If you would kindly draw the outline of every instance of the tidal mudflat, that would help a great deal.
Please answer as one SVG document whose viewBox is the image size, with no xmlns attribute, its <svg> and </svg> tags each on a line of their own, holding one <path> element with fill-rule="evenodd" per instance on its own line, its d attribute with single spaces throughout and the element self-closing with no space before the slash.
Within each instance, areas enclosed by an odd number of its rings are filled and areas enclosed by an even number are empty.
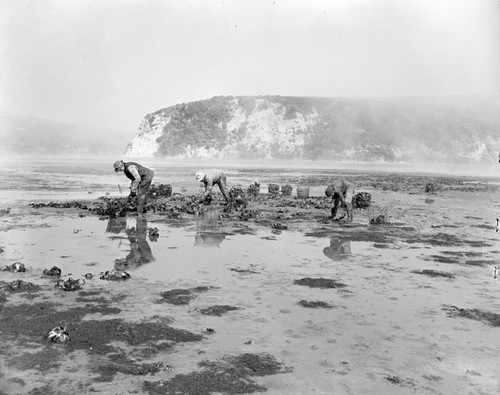
<svg viewBox="0 0 500 395">
<path fill-rule="evenodd" d="M 18 261 L 27 271 L 0 270 L 0 394 L 116 393 L 173 394 L 248 393 L 292 394 L 425 393 L 499 393 L 500 283 L 491 270 L 498 265 L 499 238 L 494 225 L 500 209 L 496 179 L 377 172 L 289 169 L 229 169 L 229 186 L 261 181 L 261 194 L 241 210 L 224 211 L 220 194 L 211 205 L 191 211 L 187 197 L 199 191 L 190 168 L 158 168 L 155 182 L 172 184 L 174 195 L 160 202 L 143 218 L 131 213 L 114 219 L 90 210 L 98 200 L 121 198 L 127 184 L 97 165 L 84 173 L 79 166 L 44 165 L 10 173 L 0 208 L 6 210 L 0 217 L 0 268 L 10 269 Z M 368 210 L 355 210 L 353 224 L 329 221 L 323 191 L 330 181 L 339 174 L 357 183 L 357 190 L 369 192 L 374 200 Z M 292 197 L 267 194 L 266 184 L 293 185 Z M 294 190 L 298 184 L 310 186 L 309 199 L 296 199 Z M 81 280 L 78 289 L 67 291 L 57 285 L 70 279 Z M 69 338 L 46 337 L 50 330 L 59 327 Z M 370 224 L 370 219 L 384 212 L 386 223 Z M 130 277 L 106 277 L 106 273 L 128 273 Z M 60 276 L 50 268 L 61 268 Z"/>
</svg>

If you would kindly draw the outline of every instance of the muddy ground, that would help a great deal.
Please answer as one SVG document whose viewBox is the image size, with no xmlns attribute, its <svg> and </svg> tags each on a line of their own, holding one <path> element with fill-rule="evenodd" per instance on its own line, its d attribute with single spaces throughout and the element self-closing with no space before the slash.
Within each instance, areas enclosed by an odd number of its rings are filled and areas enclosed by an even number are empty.
<svg viewBox="0 0 500 395">
<path fill-rule="evenodd" d="M 355 210 L 353 223 L 334 221 L 329 217 L 330 202 L 320 194 L 329 181 L 327 177 L 303 176 L 299 182 L 317 192 L 308 198 L 268 194 L 262 186 L 260 196 L 249 198 L 242 204 L 227 208 L 218 192 L 211 205 L 197 204 L 197 195 L 174 192 L 172 196 L 150 200 L 145 226 L 140 228 L 141 219 L 130 208 L 125 197 L 105 197 L 75 201 L 33 202 L 28 215 L 41 218 L 38 227 L 71 217 L 74 222 L 91 218 L 107 222 L 107 232 L 131 243 L 142 240 L 148 247 L 162 239 L 164 229 L 189 228 L 196 231 L 195 246 L 224 249 L 225 240 L 246 235 L 258 235 L 266 242 L 276 242 L 287 232 L 331 241 L 323 250 L 323 258 L 333 265 L 350 264 L 339 271 L 311 267 L 293 275 L 282 289 L 311 289 L 299 298 L 289 300 L 304 317 L 311 317 L 304 329 L 280 328 L 298 338 L 315 337 L 318 330 L 326 340 L 321 346 L 310 345 L 313 351 L 336 344 L 342 350 L 332 350 L 310 369 L 323 372 L 319 383 L 300 384 L 301 368 L 294 364 L 293 349 L 277 354 L 265 341 L 258 347 L 258 326 L 273 317 L 247 319 L 245 302 L 225 296 L 238 291 L 225 289 L 208 277 L 192 287 L 186 282 L 152 283 L 135 275 L 134 269 L 153 260 L 144 255 L 117 259 L 111 271 L 132 273 L 109 281 L 89 263 L 81 272 L 51 276 L 41 271 L 58 262 L 42 261 L 37 269 L 29 265 L 27 273 L 8 270 L 14 262 L 4 259 L 0 288 L 0 368 L 1 394 L 119 393 L 172 394 L 245 394 L 263 392 L 282 394 L 325 393 L 489 393 L 500 388 L 494 370 L 499 371 L 498 361 L 489 369 L 480 364 L 472 368 L 480 355 L 472 355 L 468 364 L 443 367 L 449 359 L 443 347 L 432 356 L 416 355 L 417 365 L 427 364 L 429 368 L 399 366 L 399 370 L 385 371 L 380 361 L 363 367 L 365 376 L 362 381 L 353 372 L 360 369 L 362 356 L 371 353 L 368 348 L 355 352 L 346 345 L 321 329 L 321 318 L 330 312 L 355 308 L 347 304 L 362 294 L 368 306 L 371 292 L 377 295 L 377 277 L 411 276 L 418 288 L 407 293 L 415 297 L 467 283 L 481 284 L 481 295 L 453 298 L 448 294 L 448 303 L 439 303 L 429 312 L 418 312 L 420 320 L 437 320 L 466 331 L 480 330 L 480 334 L 469 338 L 471 353 L 487 344 L 485 362 L 495 361 L 494 354 L 499 351 L 500 317 L 498 303 L 481 303 L 481 299 L 499 291 L 498 282 L 490 272 L 497 263 L 498 242 L 495 230 L 498 187 L 484 180 L 470 184 L 466 178 L 439 176 L 370 175 L 364 174 L 350 178 L 373 196 L 372 206 Z M 265 270 L 272 261 L 292 259 L 272 249 L 257 263 L 228 265 L 226 269 L 240 281 L 264 274 L 269 278 L 276 274 Z M 394 250 L 399 259 L 378 265 L 376 276 L 370 263 L 358 264 L 349 243 L 366 243 L 376 254 Z M 237 346 L 229 354 L 218 348 L 224 341 L 224 325 L 230 326 L 235 314 L 241 314 Z M 75 290 L 57 289 L 57 280 L 80 277 L 87 272 L 92 275 Z M 15 212 L 2 212 L 5 235 L 17 228 L 9 219 Z M 413 249 L 420 249 L 419 265 L 403 265 Z M 402 298 L 407 292 L 397 288 L 385 291 L 388 298 Z M 0 252 L 0 258 L 16 246 L 5 237 Z M 357 331 L 344 315 L 338 331 Z M 70 337 L 49 338 L 49 330 L 58 327 Z M 463 337 L 443 332 L 441 341 L 460 342 Z M 137 298 L 152 308 L 151 312 L 137 311 Z M 123 232 L 124 220 L 136 220 L 136 227 Z M 279 185 L 293 184 L 297 178 L 279 177 Z M 363 317 L 377 314 L 374 306 L 372 311 L 359 310 Z M 414 346 L 401 341 L 402 354 Z M 183 362 L 174 363 L 176 353 L 182 356 Z M 381 215 L 384 220 L 375 225 L 372 220 Z M 285 315 L 292 310 L 281 308 L 280 313 Z M 375 352 L 385 353 L 383 344 Z M 416 321 L 415 328 L 426 325 Z M 390 331 L 383 336 L 397 336 Z"/>
</svg>

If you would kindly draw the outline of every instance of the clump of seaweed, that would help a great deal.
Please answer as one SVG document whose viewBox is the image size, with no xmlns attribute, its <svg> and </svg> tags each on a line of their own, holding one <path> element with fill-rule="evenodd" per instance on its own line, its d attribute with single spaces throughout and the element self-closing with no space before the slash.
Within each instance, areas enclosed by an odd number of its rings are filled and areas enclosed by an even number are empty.
<svg viewBox="0 0 500 395">
<path fill-rule="evenodd" d="M 43 274 L 50 276 L 59 277 L 61 274 L 61 269 L 56 266 L 54 266 L 50 269 L 45 269 L 43 270 Z"/>
<path fill-rule="evenodd" d="M 293 187 L 291 185 L 287 184 L 288 185 L 283 185 L 281 188 L 281 192 L 283 196 L 291 196 L 292 194 Z"/>
<path fill-rule="evenodd" d="M 387 223 L 388 217 L 388 209 L 387 207 L 376 211 L 372 209 L 370 213 L 370 218 L 369 223 L 372 224 L 379 225 Z"/>
<path fill-rule="evenodd" d="M 229 207 L 237 211 L 245 209 L 247 206 L 247 202 L 248 200 L 245 191 L 239 186 L 235 186 L 230 189 L 229 194 Z"/>
<path fill-rule="evenodd" d="M 422 270 L 418 270 L 412 271 L 412 273 L 430 276 L 431 277 L 443 277 L 451 279 L 455 278 L 456 277 L 452 274 L 447 272 L 438 271 L 430 269 L 426 269 Z"/>
<path fill-rule="evenodd" d="M 155 198 L 167 198 L 171 196 L 172 194 L 172 186 L 169 184 L 152 184 L 150 188 L 148 193 L 148 197 Z"/>
<path fill-rule="evenodd" d="M 129 211 L 132 211 L 136 209 L 134 198 L 131 197 L 127 198 L 111 198 L 103 197 L 94 203 L 93 211 L 100 216 L 109 216 L 110 218 L 125 217 Z"/>
<path fill-rule="evenodd" d="M 425 186 L 425 192 L 428 193 L 433 193 L 435 192 L 437 188 L 435 184 L 433 183 L 427 183 Z"/>
<path fill-rule="evenodd" d="M 3 271 L 18 272 L 26 272 L 27 270 L 24 264 L 19 262 L 16 262 L 8 266 L 6 266 L 3 270 Z"/>
<path fill-rule="evenodd" d="M 278 184 L 271 183 L 269 184 L 268 185 L 268 190 L 269 194 L 276 195 L 280 194 L 279 193 L 280 188 Z"/>
<path fill-rule="evenodd" d="M 331 279 L 321 278 L 303 278 L 295 281 L 294 280 L 294 284 L 299 285 L 308 286 L 312 288 L 342 288 L 347 287 L 347 285 L 336 281 Z"/>
<path fill-rule="evenodd" d="M 448 312 L 448 316 L 453 317 L 462 317 L 474 320 L 481 321 L 490 325 L 494 327 L 500 327 L 500 314 L 484 311 L 477 309 L 465 309 L 450 305 L 451 306 L 446 306 L 442 309 Z"/>
<path fill-rule="evenodd" d="M 250 185 L 247 189 L 247 196 L 250 197 L 258 197 L 260 193 L 260 184 L 258 181 L 254 181 L 254 183 L 250 184 Z"/>
<path fill-rule="evenodd" d="M 0 281 L 0 290 L 6 291 L 9 292 L 19 292 L 32 291 L 36 291 L 40 290 L 40 286 L 36 285 L 32 283 L 23 281 L 23 280 L 18 279 L 11 282 L 12 283 L 7 283 L 3 281 Z"/>
<path fill-rule="evenodd" d="M 372 198 L 371 194 L 367 192 L 357 192 L 353 197 L 351 202 L 353 207 L 356 208 L 366 208 L 371 206 L 371 202 Z"/>
<path fill-rule="evenodd" d="M 326 302 L 320 301 L 311 301 L 301 300 L 297 303 L 303 307 L 308 308 L 333 308 L 334 306 Z"/>
<path fill-rule="evenodd" d="M 113 270 L 111 271 L 107 271 L 103 274 L 100 277 L 101 280 L 114 281 L 120 281 L 130 279 L 131 277 L 129 273 L 125 271 L 117 271 Z"/>
<path fill-rule="evenodd" d="M 208 287 L 199 286 L 201 287 L 197 287 L 190 289 L 174 289 L 166 291 L 159 293 L 162 299 L 159 303 L 164 303 L 162 302 L 168 303 L 174 305 L 188 305 L 192 299 L 196 297 L 196 293 L 206 292 L 211 289 Z"/>
<path fill-rule="evenodd" d="M 221 360 L 215 361 L 203 361 L 198 364 L 203 369 L 186 374 L 178 374 L 168 381 L 161 381 L 157 382 L 147 381 L 144 382 L 144 389 L 147 393 L 154 394 L 170 394 L 179 393 L 207 395 L 213 393 L 240 394 L 247 393 L 264 392 L 268 389 L 254 381 L 252 378 L 291 372 L 291 368 L 283 366 L 283 364 L 277 361 L 274 356 L 266 353 L 256 354 L 251 354 L 247 353 L 236 356 L 224 356 Z"/>
<path fill-rule="evenodd" d="M 77 280 L 70 278 L 66 281 L 62 280 L 58 280 L 55 286 L 55 287 L 65 291 L 73 291 L 80 290 L 85 283 L 85 280 L 81 279 L 77 279 Z"/>
<path fill-rule="evenodd" d="M 34 208 L 38 209 L 39 208 L 43 208 L 47 207 L 52 208 L 76 208 L 84 210 L 88 210 L 88 206 L 85 204 L 75 201 L 71 201 L 73 202 L 60 202 L 38 203 L 31 203 L 30 205 Z"/>
<path fill-rule="evenodd" d="M 221 316 L 229 311 L 238 310 L 238 308 L 234 306 L 224 305 L 217 305 L 202 309 L 200 310 L 201 314 L 215 316 Z"/>
</svg>

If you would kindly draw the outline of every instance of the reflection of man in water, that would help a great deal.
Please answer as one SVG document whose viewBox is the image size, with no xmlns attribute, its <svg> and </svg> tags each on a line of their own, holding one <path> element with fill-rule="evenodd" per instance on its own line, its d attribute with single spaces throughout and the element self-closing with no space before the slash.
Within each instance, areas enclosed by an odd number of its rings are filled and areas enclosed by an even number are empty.
<svg viewBox="0 0 500 395">
<path fill-rule="evenodd" d="M 225 238 L 225 234 L 223 233 L 211 233 L 207 232 L 203 233 L 199 232 L 195 235 L 195 242 L 194 246 L 197 247 L 219 247 L 220 249 L 220 245 Z"/>
<path fill-rule="evenodd" d="M 147 218 L 137 218 L 136 223 L 136 229 L 132 228 L 126 231 L 129 238 L 131 246 L 131 252 L 127 255 L 126 259 L 128 262 L 140 264 L 149 262 L 153 260 L 152 252 L 148 242 L 147 241 Z"/>
<path fill-rule="evenodd" d="M 107 225 L 106 232 L 107 233 L 119 234 L 121 232 L 126 229 L 126 224 L 127 226 L 126 219 L 124 218 L 110 218 Z"/>
<path fill-rule="evenodd" d="M 330 246 L 323 249 L 324 255 L 333 260 L 339 260 L 346 259 L 351 253 L 351 249 L 350 240 L 343 239 L 334 237 L 330 238 Z"/>
<path fill-rule="evenodd" d="M 147 263 L 154 259 L 151 249 L 147 240 L 147 219 L 143 217 L 138 217 L 136 220 L 136 226 L 131 228 L 126 228 L 126 221 L 122 219 L 110 219 L 107 227 L 107 231 L 117 234 L 124 230 L 125 230 L 131 247 L 130 251 L 125 258 L 115 260 L 115 269 L 122 270 L 128 268 L 131 266 Z"/>
</svg>

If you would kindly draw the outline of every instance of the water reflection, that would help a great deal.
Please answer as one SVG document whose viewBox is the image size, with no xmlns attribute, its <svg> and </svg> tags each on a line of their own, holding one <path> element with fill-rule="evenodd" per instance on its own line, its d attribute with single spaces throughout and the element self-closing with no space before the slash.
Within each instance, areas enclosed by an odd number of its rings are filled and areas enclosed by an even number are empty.
<svg viewBox="0 0 500 395">
<path fill-rule="evenodd" d="M 220 248 L 220 245 L 225 238 L 225 233 L 215 233 L 201 232 L 197 232 L 195 236 L 195 240 L 194 247 L 216 247 Z"/>
<path fill-rule="evenodd" d="M 220 230 L 219 221 L 220 212 L 216 209 L 209 207 L 202 211 L 197 221 L 197 232 L 195 236 L 195 240 L 194 247 L 215 247 L 220 248 L 221 243 L 225 238 L 225 234 Z"/>
<path fill-rule="evenodd" d="M 343 239 L 338 237 L 332 237 L 330 240 L 330 246 L 324 248 L 323 251 L 324 255 L 331 259 L 336 261 L 346 259 L 352 254 L 351 249 L 351 241 L 347 239 Z"/>
<path fill-rule="evenodd" d="M 106 229 L 106 233 L 112 233 L 117 235 L 118 234 L 125 230 L 127 226 L 127 222 L 125 218 L 110 218 L 108 221 Z"/>
<path fill-rule="evenodd" d="M 120 258 L 115 260 L 115 270 L 123 270 L 135 266 L 150 262 L 154 259 L 151 249 L 147 240 L 148 225 L 147 218 L 143 217 L 136 217 L 134 226 L 127 226 L 127 220 L 121 218 L 109 219 L 106 230 L 105 232 L 118 234 L 124 231 L 130 244 L 130 251 L 125 258 Z"/>
</svg>

